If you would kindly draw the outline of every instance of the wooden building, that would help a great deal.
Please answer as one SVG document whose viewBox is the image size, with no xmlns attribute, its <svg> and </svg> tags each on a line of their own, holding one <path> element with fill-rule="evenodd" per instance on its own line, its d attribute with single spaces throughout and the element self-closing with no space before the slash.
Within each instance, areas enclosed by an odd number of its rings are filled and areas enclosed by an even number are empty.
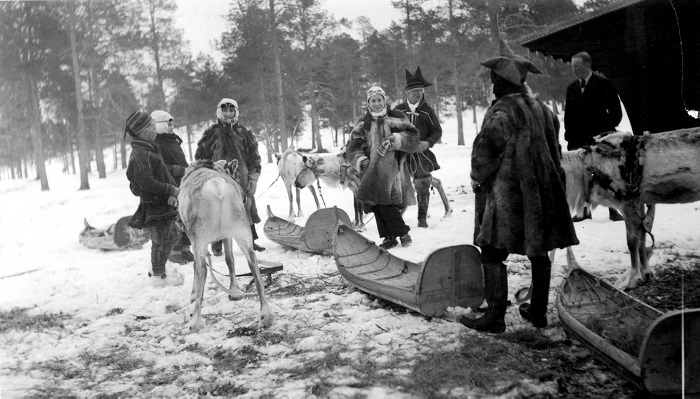
<svg viewBox="0 0 700 399">
<path fill-rule="evenodd" d="M 529 50 L 569 62 L 572 55 L 580 51 L 587 51 L 593 59 L 593 69 L 602 73 L 613 81 L 627 111 L 634 133 L 641 134 L 645 131 L 653 133 L 691 127 L 700 126 L 700 120 L 689 116 L 688 110 L 700 111 L 700 0 L 620 0 L 598 10 L 578 15 L 568 20 L 521 38 L 518 42 Z"/>
</svg>

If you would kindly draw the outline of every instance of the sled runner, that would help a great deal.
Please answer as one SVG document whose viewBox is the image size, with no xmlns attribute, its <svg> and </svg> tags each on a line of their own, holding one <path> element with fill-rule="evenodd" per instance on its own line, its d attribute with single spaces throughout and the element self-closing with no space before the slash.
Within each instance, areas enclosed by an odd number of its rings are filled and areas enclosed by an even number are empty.
<svg viewBox="0 0 700 399">
<path fill-rule="evenodd" d="M 438 249 L 429 254 L 423 263 L 413 263 L 394 256 L 349 227 L 341 224 L 337 228 L 337 233 L 334 239 L 333 247 L 336 264 L 342 276 L 359 289 L 368 293 L 398 304 L 427 316 L 441 316 L 448 306 L 478 307 L 484 300 L 483 278 L 479 252 L 473 245 L 458 245 Z"/>
<path fill-rule="evenodd" d="M 688 398 L 700 398 L 700 342 L 697 338 L 700 333 L 700 308 L 669 312 L 665 314 L 618 289 L 580 268 L 573 268 L 563 282 L 556 301 L 559 317 L 567 334 L 576 338 L 614 371 L 641 389 L 654 395 L 684 395 Z"/>
<path fill-rule="evenodd" d="M 106 250 L 120 250 L 137 249 L 150 240 L 149 232 L 145 229 L 134 229 L 127 225 L 132 216 L 126 216 L 119 219 L 116 223 L 111 225 L 105 229 L 99 229 L 91 226 L 85 218 L 84 221 L 85 229 L 79 234 L 79 242 L 85 246 L 90 248 Z"/>
<path fill-rule="evenodd" d="M 349 217 L 343 210 L 335 208 L 326 208 L 320 209 L 313 213 L 308 219 L 304 228 L 298 225 L 273 215 L 269 205 L 267 206 L 268 217 L 264 226 L 264 233 L 268 239 L 279 244 L 308 252 L 324 255 L 333 255 L 332 242 L 338 220 L 344 224 L 351 225 Z"/>
</svg>

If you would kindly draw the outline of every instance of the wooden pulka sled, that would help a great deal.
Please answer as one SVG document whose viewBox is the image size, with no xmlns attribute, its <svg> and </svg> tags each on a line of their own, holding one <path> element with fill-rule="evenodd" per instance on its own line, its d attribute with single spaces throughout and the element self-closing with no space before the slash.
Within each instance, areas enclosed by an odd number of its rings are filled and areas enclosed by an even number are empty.
<svg viewBox="0 0 700 399">
<path fill-rule="evenodd" d="M 281 245 L 305 251 L 322 255 L 332 255 L 333 251 L 332 246 L 333 238 L 338 221 L 339 221 L 349 226 L 351 223 L 347 213 L 340 209 L 336 208 L 326 208 L 320 209 L 313 213 L 307 220 L 305 227 L 302 227 L 292 222 L 278 217 L 273 214 L 269 205 L 267 207 L 268 217 L 264 226 L 264 233 L 268 239 Z"/>
<path fill-rule="evenodd" d="M 664 313 L 638 300 L 578 267 L 573 267 L 561 285 L 556 301 L 558 315 L 567 334 L 574 336 L 614 371 L 640 389 L 655 395 L 682 395 L 686 398 L 700 398 L 700 339 L 700 308 Z M 645 334 L 638 353 L 628 353 L 591 329 L 592 322 L 600 320 L 611 323 L 621 331 L 635 331 Z"/>
<path fill-rule="evenodd" d="M 126 216 L 121 218 L 115 223 L 104 229 L 99 229 L 92 226 L 84 218 L 84 228 L 79 237 L 79 242 L 84 246 L 95 249 L 110 250 L 121 250 L 138 249 L 151 239 L 147 229 L 134 229 L 127 225 L 132 216 Z"/>
<path fill-rule="evenodd" d="M 333 252 L 337 267 L 343 277 L 359 289 L 427 316 L 441 316 L 448 307 L 476 308 L 484 301 L 483 280 L 479 250 L 471 245 L 458 245 L 438 249 L 430 253 L 422 263 L 415 263 L 398 258 L 355 231 L 350 226 L 338 223 L 333 241 Z"/>
</svg>

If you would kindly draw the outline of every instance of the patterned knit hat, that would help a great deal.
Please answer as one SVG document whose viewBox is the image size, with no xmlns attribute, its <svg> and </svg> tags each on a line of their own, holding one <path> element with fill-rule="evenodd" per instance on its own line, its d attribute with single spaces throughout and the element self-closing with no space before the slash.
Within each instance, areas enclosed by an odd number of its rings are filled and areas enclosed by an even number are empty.
<svg viewBox="0 0 700 399">
<path fill-rule="evenodd" d="M 138 111 L 135 111 L 127 118 L 124 137 L 125 139 L 127 132 L 130 136 L 135 137 L 145 128 L 149 125 L 152 120 L 151 116 L 146 113 Z"/>
</svg>

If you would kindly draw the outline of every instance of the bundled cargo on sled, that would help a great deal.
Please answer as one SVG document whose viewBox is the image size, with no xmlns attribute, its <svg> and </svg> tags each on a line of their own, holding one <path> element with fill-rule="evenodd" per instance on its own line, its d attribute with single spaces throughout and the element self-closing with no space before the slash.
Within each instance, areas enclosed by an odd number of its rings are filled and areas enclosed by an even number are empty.
<svg viewBox="0 0 700 399">
<path fill-rule="evenodd" d="M 460 306 L 476 308 L 484 301 L 483 276 L 478 248 L 471 245 L 460 245 L 437 249 L 428 255 L 423 263 L 415 263 L 404 260 L 391 254 L 346 225 L 339 225 L 333 244 L 334 255 L 337 266 L 342 276 L 359 289 L 368 293 L 403 306 L 427 316 L 441 316 L 448 307 Z"/>
<path fill-rule="evenodd" d="M 654 395 L 684 395 L 688 397 L 700 397 L 700 342 L 697 338 L 700 333 L 700 308 L 664 313 L 615 288 L 606 282 L 579 268 L 573 268 L 563 282 L 556 301 L 559 317 L 567 334 L 574 336 L 614 371 L 641 389 Z"/>
<path fill-rule="evenodd" d="M 305 228 L 273 215 L 268 204 L 267 210 L 268 216 L 264 226 L 264 233 L 268 239 L 279 244 L 308 252 L 324 255 L 333 255 L 332 243 L 338 221 L 350 225 L 351 223 L 347 213 L 340 209 L 334 208 L 329 208 L 319 209 L 308 218 Z"/>
<path fill-rule="evenodd" d="M 84 246 L 95 249 L 110 250 L 120 250 L 137 249 L 150 240 L 150 235 L 146 229 L 135 229 L 127 225 L 132 216 L 126 216 L 121 218 L 115 223 L 104 229 L 99 229 L 92 226 L 84 219 L 85 229 L 79 234 L 79 242 Z"/>
</svg>

